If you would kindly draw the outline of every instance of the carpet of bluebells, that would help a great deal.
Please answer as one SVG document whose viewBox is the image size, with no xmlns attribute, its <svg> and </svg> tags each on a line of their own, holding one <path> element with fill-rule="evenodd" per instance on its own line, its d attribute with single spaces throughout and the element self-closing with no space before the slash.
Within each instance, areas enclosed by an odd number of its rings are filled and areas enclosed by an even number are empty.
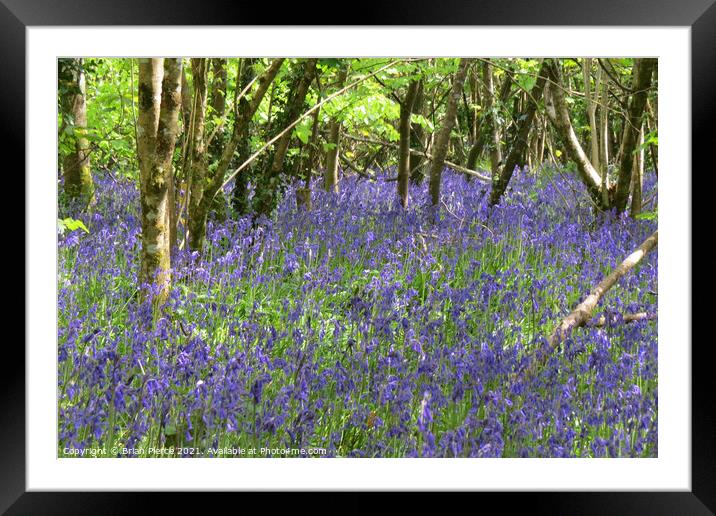
<svg viewBox="0 0 716 516">
<path fill-rule="evenodd" d="M 294 191 L 290 187 L 273 221 L 245 218 L 210 221 L 204 256 L 181 250 L 174 261 L 173 288 L 167 305 L 157 313 L 136 294 L 141 225 L 137 185 L 131 181 L 97 177 L 97 205 L 85 213 L 64 209 L 60 215 L 82 219 L 90 233 L 80 229 L 58 236 L 58 455 L 68 448 L 105 450 L 110 457 L 113 446 L 130 449 L 128 456 L 153 456 L 148 448 L 174 447 L 173 456 L 222 456 L 218 450 L 242 448 L 323 448 L 328 457 L 657 457 L 657 320 L 620 324 L 619 314 L 657 310 L 657 250 L 652 253 L 606 295 L 594 315 L 607 315 L 610 324 L 576 329 L 534 376 L 512 378 L 545 342 L 553 327 L 614 267 L 656 229 L 656 220 L 639 220 L 607 214 L 596 217 L 581 183 L 568 172 L 517 173 L 500 207 L 490 208 L 485 184 L 446 170 L 443 177 L 443 204 L 437 223 L 427 207 L 427 185 L 412 188 L 410 209 L 400 209 L 391 172 L 380 173 L 377 181 L 345 177 L 338 195 L 314 187 L 312 212 L 297 212 Z M 645 178 L 645 199 L 656 191 L 656 177 Z"/>
</svg>

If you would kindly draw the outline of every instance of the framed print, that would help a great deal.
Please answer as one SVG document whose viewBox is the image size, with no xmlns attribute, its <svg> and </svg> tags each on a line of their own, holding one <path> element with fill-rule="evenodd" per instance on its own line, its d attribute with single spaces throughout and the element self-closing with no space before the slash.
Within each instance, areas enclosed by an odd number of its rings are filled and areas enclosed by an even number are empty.
<svg viewBox="0 0 716 516">
<path fill-rule="evenodd" d="M 111 506 L 134 512 L 149 494 L 130 500 L 118 491 L 428 491 L 530 492 L 517 498 L 538 511 L 708 514 L 715 510 L 713 427 L 708 404 L 713 385 L 702 339 L 692 338 L 692 310 L 707 306 L 691 299 L 693 218 L 692 170 L 709 170 L 704 158 L 712 140 L 715 8 L 710 1 L 617 4 L 511 2 L 495 5 L 376 6 L 373 14 L 365 4 L 348 24 L 317 25 L 308 13 L 225 3 L 152 2 L 148 5 L 3 1 L 0 11 L 4 79 L 3 134 L 8 156 L 24 148 L 26 212 L 26 348 L 6 374 L 2 506 L 9 514 L 98 512 Z"/>
</svg>

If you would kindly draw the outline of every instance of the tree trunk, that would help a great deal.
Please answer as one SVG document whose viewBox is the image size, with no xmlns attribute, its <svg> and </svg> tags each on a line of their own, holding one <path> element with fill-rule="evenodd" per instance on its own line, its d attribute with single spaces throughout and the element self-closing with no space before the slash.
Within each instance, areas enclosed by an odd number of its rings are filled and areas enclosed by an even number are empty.
<svg viewBox="0 0 716 516">
<path fill-rule="evenodd" d="M 410 180 L 415 184 L 421 183 L 424 178 L 424 173 L 422 169 L 424 157 L 411 151 L 410 160 Z M 425 146 L 425 132 L 423 126 L 419 124 L 411 124 L 410 137 L 410 145 L 411 149 L 423 149 Z M 425 99 L 424 88 L 424 80 L 419 80 L 417 89 L 411 112 L 422 115 L 424 110 Z"/>
<path fill-rule="evenodd" d="M 652 109 L 652 103 L 647 99 L 646 107 L 648 116 L 646 118 L 646 128 L 650 134 L 654 127 L 658 127 L 658 121 L 656 118 L 656 114 L 655 109 Z M 655 147 L 651 142 L 649 145 L 649 154 L 651 158 L 651 166 L 658 179 L 658 159 Z M 652 126 L 652 119 L 654 124 Z"/>
<path fill-rule="evenodd" d="M 468 67 L 472 60 L 463 57 L 460 61 L 458 70 L 453 78 L 453 82 L 449 96 L 445 115 L 443 119 L 441 127 L 433 149 L 433 159 L 430 169 L 430 179 L 429 188 L 432 206 L 438 207 L 440 200 L 440 184 L 442 171 L 447 154 L 450 137 L 455 118 L 457 106 L 460 99 Z"/>
<path fill-rule="evenodd" d="M 191 161 L 192 124 L 191 126 L 192 114 L 193 94 L 191 86 L 187 78 L 187 67 L 183 66 L 181 83 L 181 118 L 182 122 L 181 131 L 181 170 L 182 176 L 179 180 L 174 189 L 176 198 L 176 192 L 179 191 L 179 201 L 178 206 L 173 209 L 172 223 L 170 231 L 171 247 L 172 251 L 178 247 L 178 234 L 179 224 L 186 208 L 189 197 L 189 192 L 191 185 Z M 175 206 L 175 201 L 171 201 L 170 205 Z"/>
<path fill-rule="evenodd" d="M 65 155 L 63 161 L 64 191 L 71 198 L 82 198 L 84 203 L 93 203 L 95 199 L 93 181 L 91 173 L 89 156 L 90 150 L 89 143 L 86 137 L 87 123 L 85 75 L 82 58 L 58 59 L 58 89 L 61 95 L 60 104 L 63 130 L 69 128 L 72 151 Z"/>
<path fill-rule="evenodd" d="M 226 115 L 225 111 L 227 90 L 227 59 L 221 58 L 211 58 L 211 67 L 213 74 L 208 103 L 211 108 L 209 114 L 211 120 L 215 120 L 211 125 L 211 134 L 208 143 L 208 162 L 213 163 L 219 160 L 225 145 L 226 123 Z M 209 208 L 209 212 L 215 220 L 223 222 L 226 218 L 225 199 L 222 195 L 212 196 L 212 202 Z"/>
<path fill-rule="evenodd" d="M 551 59 L 545 59 L 549 70 L 550 78 L 554 83 L 547 88 L 549 93 L 545 103 L 548 116 L 560 135 L 569 156 L 576 164 L 580 177 L 585 185 L 594 203 L 601 209 L 608 208 L 602 202 L 600 190 L 601 176 L 595 169 L 584 151 L 572 126 L 569 113 L 564 96 L 560 65 Z"/>
<path fill-rule="evenodd" d="M 609 120 L 608 116 L 609 112 L 608 108 L 609 98 L 609 82 L 605 79 L 602 83 L 602 88 L 600 114 L 600 126 L 599 130 L 600 134 L 600 186 L 602 203 L 605 207 L 609 205 L 609 179 L 608 175 L 609 167 Z"/>
<path fill-rule="evenodd" d="M 191 186 L 189 196 L 189 245 L 192 250 L 200 250 L 204 240 L 206 227 L 204 221 L 205 217 L 201 210 L 201 206 L 205 185 L 208 166 L 205 145 L 205 122 L 207 103 L 208 85 L 207 81 L 208 71 L 208 63 L 206 58 L 192 58 L 191 63 L 194 88 L 194 97 L 192 117 L 192 136 L 190 166 Z"/>
<path fill-rule="evenodd" d="M 172 160 L 178 127 L 178 118 L 181 101 L 181 80 L 182 64 L 181 59 L 169 58 L 141 58 L 139 62 L 138 96 L 139 100 L 138 134 L 139 138 L 138 144 L 140 168 L 140 191 L 142 215 L 142 249 L 139 279 L 141 285 L 155 285 L 155 303 L 162 303 L 168 295 L 170 284 L 170 241 L 169 190 L 173 181 Z"/>
<path fill-rule="evenodd" d="M 418 82 L 414 80 L 409 83 L 406 95 L 400 105 L 400 111 L 399 132 L 400 136 L 397 190 L 398 195 L 402 207 L 407 209 L 408 203 L 408 194 L 410 174 L 410 168 L 411 118 L 412 111 L 418 87 Z"/>
<path fill-rule="evenodd" d="M 615 203 L 615 207 L 618 212 L 623 212 L 626 208 L 632 176 L 633 154 L 637 143 L 639 130 L 642 124 L 642 117 L 645 109 L 648 91 L 651 85 L 653 72 L 656 68 L 657 58 L 644 58 L 642 59 L 635 59 L 632 74 L 632 88 L 633 93 L 630 99 L 628 111 L 628 118 L 625 122 L 621 147 L 619 177 L 618 175 Z"/>
<path fill-rule="evenodd" d="M 333 191 L 337 193 L 339 189 L 338 182 L 338 167 L 339 163 L 338 158 L 340 147 L 340 136 L 341 124 L 339 120 L 334 118 L 329 121 L 328 126 L 328 139 L 327 143 L 329 147 L 326 153 L 326 164 L 324 174 L 324 187 L 325 191 Z M 348 71 L 347 66 L 343 66 L 338 73 L 336 83 L 336 90 L 341 89 L 346 81 Z"/>
<path fill-rule="evenodd" d="M 213 73 L 213 77 L 211 93 L 209 104 L 212 108 L 214 116 L 222 117 L 225 113 L 227 86 L 227 75 L 226 64 L 227 60 L 223 58 L 211 58 L 211 68 Z"/>
<path fill-rule="evenodd" d="M 642 209 L 642 193 L 644 169 L 644 128 L 643 125 L 640 131 L 639 130 L 638 149 L 634 154 L 633 172 L 632 175 L 632 198 L 630 210 L 630 216 L 635 217 L 641 213 Z"/>
<path fill-rule="evenodd" d="M 183 122 L 182 130 L 185 138 L 190 138 L 190 133 L 192 110 L 193 92 L 187 78 L 187 71 L 184 67 L 182 74 L 182 124 Z"/>
<path fill-rule="evenodd" d="M 500 130 L 498 117 L 496 115 L 496 107 L 494 101 L 494 85 L 492 67 L 488 61 L 483 62 L 483 80 L 485 87 L 485 107 L 487 127 L 490 138 L 490 149 L 491 173 L 494 181 L 497 177 L 499 173 L 499 166 L 502 159 L 500 140 Z"/>
<path fill-rule="evenodd" d="M 225 114 L 227 87 L 227 78 L 226 59 L 218 58 L 211 58 L 211 67 L 213 74 L 212 84 L 208 103 L 211 108 L 211 117 L 221 119 L 218 126 L 214 127 L 213 139 L 209 144 L 209 163 L 219 159 L 223 148 L 224 142 L 225 126 L 223 120 Z"/>
<path fill-rule="evenodd" d="M 274 210 L 277 204 L 279 195 L 283 189 L 282 180 L 282 174 L 285 158 L 292 135 L 292 131 L 288 131 L 275 142 L 273 154 L 268 157 L 268 165 L 257 179 L 257 187 L 254 198 L 257 214 L 269 216 Z M 306 59 L 296 75 L 290 88 L 291 96 L 278 124 L 274 124 L 277 134 L 291 124 L 300 116 L 309 87 L 315 75 L 317 59 Z"/>
<path fill-rule="evenodd" d="M 583 74 L 585 98 L 590 132 L 590 148 L 591 152 L 590 156 L 591 162 L 596 170 L 600 170 L 598 127 L 596 120 L 596 112 L 597 104 L 593 98 L 591 86 L 591 76 L 592 62 L 591 58 L 584 58 L 583 63 Z M 598 66 L 595 81 L 594 95 L 598 95 L 600 86 L 601 74 L 601 68 Z"/>
<path fill-rule="evenodd" d="M 311 179 L 317 152 L 318 143 L 320 108 L 315 110 L 312 122 L 312 131 L 308 146 L 309 146 L 308 155 L 303 165 L 303 174 L 304 188 L 298 188 L 296 194 L 297 208 L 300 210 L 310 211 L 312 209 L 311 196 Z"/>
<path fill-rule="evenodd" d="M 520 121 L 511 148 L 510 152 L 500 173 L 493 182 L 490 197 L 490 204 L 495 205 L 499 202 L 507 187 L 514 171 L 515 167 L 524 162 L 524 154 L 528 144 L 528 137 L 537 109 L 537 104 L 542 97 L 548 73 L 549 64 L 549 60 L 545 58 L 540 69 L 538 78 L 535 85 L 531 90 L 534 101 L 527 104 L 525 112 L 520 117 Z"/>
</svg>

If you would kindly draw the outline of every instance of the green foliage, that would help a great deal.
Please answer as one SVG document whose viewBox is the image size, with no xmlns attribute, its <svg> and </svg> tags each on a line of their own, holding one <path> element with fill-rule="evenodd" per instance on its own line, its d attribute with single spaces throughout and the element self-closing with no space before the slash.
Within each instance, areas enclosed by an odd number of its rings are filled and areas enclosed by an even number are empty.
<svg viewBox="0 0 716 516">
<path fill-rule="evenodd" d="M 312 119 L 306 118 L 296 125 L 293 133 L 304 145 L 308 143 L 312 130 Z"/>
<path fill-rule="evenodd" d="M 89 234 L 89 231 L 85 225 L 82 221 L 67 217 L 69 218 L 58 219 L 58 234 L 62 235 L 67 231 L 74 231 L 80 229 Z"/>
<path fill-rule="evenodd" d="M 658 218 L 658 210 L 654 210 L 654 211 L 643 212 L 635 216 L 636 219 L 641 220 L 657 220 Z"/>
<path fill-rule="evenodd" d="M 658 147 L 658 133 L 655 129 L 654 131 L 649 132 L 644 135 L 644 142 L 635 149 L 635 152 L 638 152 L 649 147 L 651 145 Z"/>
</svg>

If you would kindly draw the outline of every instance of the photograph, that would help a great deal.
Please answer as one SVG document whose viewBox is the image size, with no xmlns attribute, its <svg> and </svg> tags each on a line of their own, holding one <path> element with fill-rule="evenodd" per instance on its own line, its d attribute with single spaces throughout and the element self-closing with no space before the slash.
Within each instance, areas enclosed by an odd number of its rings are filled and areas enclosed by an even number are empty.
<svg viewBox="0 0 716 516">
<path fill-rule="evenodd" d="M 394 57 L 93 57 L 69 55 L 56 58 L 57 311 L 56 396 L 57 458 L 659 458 L 658 279 L 659 57 L 514 56 Z"/>
</svg>

